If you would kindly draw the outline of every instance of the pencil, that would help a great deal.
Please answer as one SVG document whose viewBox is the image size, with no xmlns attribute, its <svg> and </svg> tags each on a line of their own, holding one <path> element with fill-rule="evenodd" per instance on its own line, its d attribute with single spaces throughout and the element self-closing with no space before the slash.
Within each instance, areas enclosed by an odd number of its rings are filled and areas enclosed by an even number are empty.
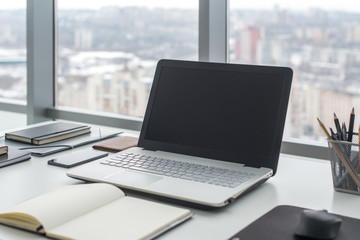
<svg viewBox="0 0 360 240">
<path fill-rule="evenodd" d="M 342 135 L 341 133 L 341 129 L 339 121 L 335 113 L 334 114 L 334 121 L 338 136 L 339 134 L 340 136 L 340 140 L 341 140 L 344 138 L 340 135 Z"/>
<path fill-rule="evenodd" d="M 353 107 L 350 115 L 349 126 L 348 133 L 348 137 L 347 141 L 352 142 L 353 136 L 354 118 L 355 119 L 354 107 Z"/>
<path fill-rule="evenodd" d="M 355 173 L 351 170 L 351 168 L 349 164 L 344 157 L 342 153 L 334 142 L 330 142 L 333 148 L 336 152 L 341 161 L 344 165 L 346 169 L 358 187 L 360 188 L 360 181 L 357 177 Z M 325 134 L 327 139 L 330 140 L 332 139 L 329 133 L 322 122 L 317 118 L 318 121 L 320 126 Z"/>
<path fill-rule="evenodd" d="M 318 121 L 320 126 L 325 134 L 327 138 L 328 139 L 332 139 L 331 135 L 329 133 L 324 125 L 320 120 L 321 119 L 317 118 Z"/>
</svg>

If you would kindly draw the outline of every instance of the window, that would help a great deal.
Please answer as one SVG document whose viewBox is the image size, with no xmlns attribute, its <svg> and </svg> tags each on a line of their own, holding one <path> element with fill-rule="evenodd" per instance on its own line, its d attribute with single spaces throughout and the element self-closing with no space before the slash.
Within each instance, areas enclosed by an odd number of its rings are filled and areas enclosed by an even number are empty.
<svg viewBox="0 0 360 240">
<path fill-rule="evenodd" d="M 285 136 L 300 137 L 294 142 L 284 141 L 282 145 L 289 149 L 282 152 L 325 158 L 328 156 L 327 148 L 317 142 L 309 145 L 309 139 L 324 139 L 316 122 L 316 117 L 320 117 L 326 125 L 331 125 L 331 114 L 334 110 L 342 121 L 346 121 L 353 104 L 356 108 L 357 83 L 353 81 L 359 75 L 354 65 L 358 62 L 357 25 L 358 10 L 353 3 L 342 4 L 337 11 L 322 7 L 337 4 L 318 0 L 313 3 L 289 1 L 254 1 L 250 4 L 248 0 L 234 1 L 201 0 L 197 1 L 134 1 L 129 2 L 114 0 L 82 1 L 49 0 L 37 1 L 27 0 L 27 21 L 28 60 L 27 98 L 28 104 L 27 108 L 12 104 L 3 104 L 1 95 L 0 110 L 27 113 L 28 124 L 54 119 L 62 119 L 92 123 L 136 130 L 140 129 L 155 65 L 159 58 L 173 58 L 209 61 L 226 61 L 228 45 L 230 45 L 230 62 L 284 65 L 291 65 L 295 71 L 293 99 L 290 106 Z M 341 115 L 341 109 L 321 104 L 325 98 L 331 99 L 327 103 L 338 103 L 346 113 Z M 320 93 L 316 88 L 320 85 L 341 90 L 335 94 L 327 89 Z M 307 26 L 311 26 L 311 16 L 320 19 L 310 31 Z M 315 42 L 322 39 L 333 39 L 328 44 Z M 344 71 L 343 63 L 352 65 L 352 69 Z M 344 6 L 351 6 L 351 12 L 339 10 Z M 331 78 L 331 72 L 336 73 L 341 77 Z M 344 76 L 352 76 L 346 85 Z M 10 1 L 0 4 L 0 8 L 5 6 Z M 228 2 L 230 2 L 230 15 L 228 11 Z M 245 47 L 246 51 L 240 51 L 240 47 Z M 149 24 L 157 21 L 159 25 Z M 144 31 L 133 31 L 140 28 Z M 317 7 L 309 10 L 309 6 Z M 296 39 L 294 35 L 303 37 Z M 300 138 L 308 140 L 300 142 Z M 296 121 L 301 123 L 298 128 Z M 320 29 L 326 29 L 326 34 Z M 339 68 L 329 68 L 335 65 Z M 314 90 L 306 91 L 309 87 Z M 58 8 L 53 4 L 58 3 Z"/>
<path fill-rule="evenodd" d="M 76 0 L 72 1 L 58 0 L 58 45 L 57 88 L 57 106 L 68 107 L 122 114 L 130 116 L 140 117 L 144 115 L 150 88 L 157 61 L 162 58 L 171 58 L 193 60 L 198 60 L 198 1 L 188 0 L 175 3 L 168 1 L 160 1 L 160 5 L 155 1 L 134 1 L 123 3 L 126 1 L 92 1 L 84 5 L 82 1 Z"/>
<path fill-rule="evenodd" d="M 317 122 L 317 116 L 328 126 L 333 126 L 333 112 L 348 126 L 349 117 L 352 107 L 360 114 L 359 102 L 360 98 L 360 71 L 359 67 L 360 61 L 360 5 L 350 1 L 280 1 L 236 1 L 232 0 L 230 4 L 231 8 L 230 19 L 230 62 L 249 63 L 291 66 L 294 72 L 292 95 L 288 110 L 286 127 L 284 135 L 290 137 L 323 140 L 324 136 Z"/>
<path fill-rule="evenodd" d="M 0 117 L 1 121 L 0 132 L 1 137 L 1 132 L 7 129 L 19 127 L 26 124 L 25 106 L 26 100 L 27 69 L 26 64 L 26 0 L 16 0 L 12 1 L 5 1 L 0 4 L 0 88 Z"/>
<path fill-rule="evenodd" d="M 0 100 L 8 102 L 9 101 L 15 100 L 26 101 L 26 31 L 26 0 L 18 0 L 16 1 L 4 2 L 0 4 L 0 83 Z"/>
</svg>

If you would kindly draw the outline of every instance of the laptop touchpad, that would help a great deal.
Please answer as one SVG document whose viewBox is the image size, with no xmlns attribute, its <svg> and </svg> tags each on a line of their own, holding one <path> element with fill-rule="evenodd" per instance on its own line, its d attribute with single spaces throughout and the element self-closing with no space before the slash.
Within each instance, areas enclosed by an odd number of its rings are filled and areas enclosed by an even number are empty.
<svg viewBox="0 0 360 240">
<path fill-rule="evenodd" d="M 125 171 L 124 171 L 117 174 L 109 176 L 110 177 L 104 177 L 109 181 L 115 183 L 131 186 L 138 187 L 145 187 L 153 183 L 162 179 L 162 177 L 139 172 Z"/>
</svg>

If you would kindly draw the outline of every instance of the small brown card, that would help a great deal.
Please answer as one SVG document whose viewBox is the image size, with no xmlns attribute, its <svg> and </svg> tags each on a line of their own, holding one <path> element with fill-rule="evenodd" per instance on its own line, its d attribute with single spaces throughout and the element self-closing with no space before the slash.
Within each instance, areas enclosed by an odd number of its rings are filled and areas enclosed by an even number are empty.
<svg viewBox="0 0 360 240">
<path fill-rule="evenodd" d="M 101 142 L 95 145 L 93 145 L 93 148 L 99 150 L 111 152 L 118 152 L 132 147 L 136 147 L 138 142 L 138 138 L 134 137 L 126 136 L 122 136 L 120 137 L 112 138 L 108 140 Z"/>
</svg>

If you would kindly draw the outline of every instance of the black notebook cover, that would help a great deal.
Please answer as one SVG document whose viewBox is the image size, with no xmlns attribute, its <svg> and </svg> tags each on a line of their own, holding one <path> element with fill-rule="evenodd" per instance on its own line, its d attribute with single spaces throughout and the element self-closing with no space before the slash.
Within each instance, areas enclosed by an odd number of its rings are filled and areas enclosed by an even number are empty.
<svg viewBox="0 0 360 240">
<path fill-rule="evenodd" d="M 51 122 L 51 123 L 39 126 L 32 127 L 28 127 L 24 129 L 12 132 L 6 133 L 5 136 L 7 139 L 19 141 L 34 144 L 35 139 L 41 140 L 49 138 L 53 138 L 57 136 L 67 134 L 71 132 L 83 130 L 84 128 L 88 129 L 89 127 L 82 125 L 74 123 L 62 122 Z"/>
<path fill-rule="evenodd" d="M 261 240 L 265 239 L 288 240 L 309 240 L 310 238 L 299 237 L 294 234 L 299 224 L 301 214 L 304 208 L 286 205 L 282 205 L 274 208 L 242 230 L 230 238 L 232 240 Z M 360 220 L 358 219 L 347 217 L 341 215 L 333 214 L 342 219 L 342 222 L 339 233 L 335 240 L 356 240 L 360 239 Z M 323 209 L 315 209 L 319 211 Z"/>
<path fill-rule="evenodd" d="M 21 150 L 16 149 L 18 148 L 9 147 L 8 152 L 9 153 L 0 156 L 0 168 L 10 165 L 20 162 L 28 160 L 31 158 L 31 153 L 27 151 Z"/>
</svg>

